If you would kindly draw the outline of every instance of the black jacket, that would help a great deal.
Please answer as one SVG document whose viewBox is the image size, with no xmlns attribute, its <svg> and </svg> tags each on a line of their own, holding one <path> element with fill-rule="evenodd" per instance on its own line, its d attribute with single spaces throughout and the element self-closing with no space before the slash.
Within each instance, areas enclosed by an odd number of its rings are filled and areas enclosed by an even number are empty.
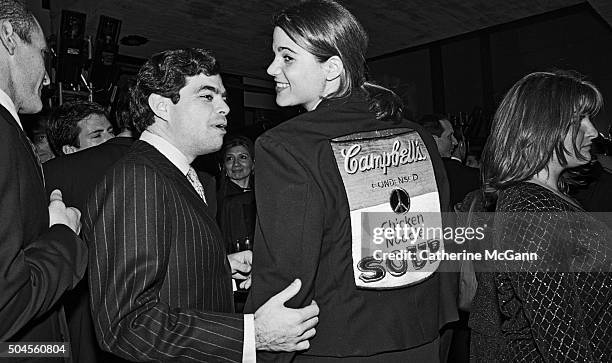
<svg viewBox="0 0 612 363">
<path fill-rule="evenodd" d="M 135 139 L 128 137 L 116 137 L 98 146 L 67 155 L 57 157 L 43 164 L 46 182 L 46 188 L 49 193 L 54 189 L 59 189 L 62 191 L 64 200 L 67 205 L 74 206 L 83 212 L 89 195 L 103 176 L 106 171 L 117 161 L 126 154 Z"/>
<path fill-rule="evenodd" d="M 442 161 L 432 138 L 417 124 L 407 121 L 394 123 L 377 120 L 368 110 L 368 103 L 363 95 L 355 94 L 349 98 L 323 101 L 316 110 L 302 114 L 265 133 L 256 142 L 255 158 L 258 163 L 256 189 L 258 219 L 255 232 L 253 282 L 246 310 L 252 311 L 285 287 L 295 278 L 301 278 L 302 287 L 299 293 L 286 304 L 291 307 L 304 307 L 315 299 L 320 308 L 319 322 L 316 328 L 317 334 L 311 341 L 310 349 L 303 355 L 345 357 L 374 355 L 384 352 L 405 350 L 431 342 L 437 337 L 439 329 L 456 309 L 454 297 L 441 299 L 441 274 L 435 273 L 429 278 L 413 286 L 387 290 L 368 290 L 357 288 L 353 269 L 351 220 L 347 195 L 330 140 L 353 133 L 385 129 L 404 128 L 417 131 L 429 152 L 435 173 L 435 179 L 430 182 L 437 184 L 441 206 L 448 206 L 448 186 Z M 292 355 L 274 354 L 258 352 L 258 359 L 290 360 Z M 410 174 L 413 170 L 411 164 L 402 166 L 405 173 Z"/>
<path fill-rule="evenodd" d="M 32 148 L 24 132 L 6 109 L 0 106 L 0 322 L 0 341 L 11 341 L 48 342 L 69 341 L 63 309 L 58 301 L 64 292 L 74 287 L 84 274 L 87 265 L 87 247 L 69 227 L 62 225 L 55 225 L 49 228 L 48 197 L 44 189 L 42 172 Z"/>
<path fill-rule="evenodd" d="M 450 187 L 450 207 L 452 211 L 453 206 L 463 200 L 463 199 L 469 192 L 479 188 L 480 184 L 479 169 L 469 167 L 456 160 L 448 158 L 444 158 L 443 160 Z"/>
</svg>

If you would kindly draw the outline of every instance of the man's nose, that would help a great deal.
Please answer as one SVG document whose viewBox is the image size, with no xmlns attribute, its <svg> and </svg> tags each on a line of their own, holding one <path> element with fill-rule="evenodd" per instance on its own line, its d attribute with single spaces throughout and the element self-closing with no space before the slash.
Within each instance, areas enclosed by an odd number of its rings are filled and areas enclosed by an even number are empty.
<svg viewBox="0 0 612 363">
<path fill-rule="evenodd" d="M 221 104 L 218 107 L 218 112 L 224 116 L 226 116 L 229 114 L 230 110 L 229 106 L 226 101 L 227 100 L 221 100 Z"/>
</svg>

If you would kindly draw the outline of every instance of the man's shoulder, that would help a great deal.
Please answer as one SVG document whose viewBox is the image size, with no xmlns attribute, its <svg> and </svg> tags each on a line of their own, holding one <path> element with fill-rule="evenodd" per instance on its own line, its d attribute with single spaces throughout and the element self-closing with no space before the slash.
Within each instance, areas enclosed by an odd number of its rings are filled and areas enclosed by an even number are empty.
<svg viewBox="0 0 612 363">
<path fill-rule="evenodd" d="M 118 136 L 111 139 L 95 147 L 85 150 L 86 151 L 91 150 L 92 153 L 101 154 L 110 151 L 120 151 L 127 152 L 133 144 L 137 140 L 131 137 Z"/>
<path fill-rule="evenodd" d="M 101 160 L 109 159 L 114 161 L 117 157 L 126 154 L 135 141 L 134 139 L 125 137 L 118 137 L 111 139 L 100 145 L 83 150 L 73 154 L 68 155 L 69 158 L 76 161 L 96 159 L 103 159 Z"/>
<path fill-rule="evenodd" d="M 142 166 L 148 168 L 156 169 L 156 164 L 153 159 L 155 158 L 157 150 L 153 148 L 147 148 L 148 144 L 144 142 L 140 141 L 135 141 L 131 148 L 129 148 L 123 156 L 113 167 L 114 169 L 132 166 Z"/>
<path fill-rule="evenodd" d="M 463 173 L 465 175 L 474 176 L 478 177 L 479 173 L 478 169 L 467 166 L 457 160 L 449 158 L 442 158 L 442 159 L 447 170 L 452 171 Z"/>
<path fill-rule="evenodd" d="M 11 114 L 4 106 L 0 104 L 0 120 L 1 120 L 5 122 L 0 123 L 0 127 L 7 127 L 10 125 L 11 127 L 18 126 L 16 121 Z"/>
<path fill-rule="evenodd" d="M 0 137 L 3 143 L 8 141 L 6 140 L 18 140 L 19 134 L 23 132 L 20 128 L 17 122 L 5 108 L 0 104 Z"/>
<path fill-rule="evenodd" d="M 133 141 L 133 140 L 118 140 L 112 139 L 102 144 L 72 154 L 59 156 L 44 163 L 45 170 L 71 169 L 83 167 L 91 168 L 95 168 L 100 161 L 114 162 L 127 153 Z M 121 138 L 125 139 L 129 138 Z"/>
<path fill-rule="evenodd" d="M 136 140 L 129 149 L 126 154 L 115 163 L 106 173 L 107 176 L 111 174 L 117 175 L 130 174 L 138 179 L 147 175 L 153 175 L 163 177 L 168 175 L 175 168 L 166 157 L 151 145 L 143 141 Z"/>
</svg>

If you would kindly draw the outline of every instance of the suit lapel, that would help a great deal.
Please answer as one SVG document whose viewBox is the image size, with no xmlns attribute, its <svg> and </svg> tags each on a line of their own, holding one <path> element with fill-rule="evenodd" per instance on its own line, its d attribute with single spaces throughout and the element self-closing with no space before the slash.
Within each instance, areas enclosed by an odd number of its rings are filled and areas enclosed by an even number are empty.
<svg viewBox="0 0 612 363">
<path fill-rule="evenodd" d="M 12 127 L 16 128 L 20 140 L 27 152 L 32 163 L 34 164 L 37 171 L 42 188 L 44 189 L 44 178 L 42 170 L 42 165 L 40 164 L 38 156 L 35 153 L 34 147 L 30 140 L 27 137 L 24 130 L 20 127 L 18 123 L 10 113 L 7 109 L 0 105 L 0 114 L 4 120 L 9 123 Z"/>
<path fill-rule="evenodd" d="M 135 141 L 133 145 L 133 150 L 141 154 L 152 161 L 155 166 L 166 176 L 174 182 L 182 192 L 183 196 L 198 210 L 210 219 L 213 224 L 217 224 L 213 216 L 211 216 L 205 203 L 200 197 L 185 175 L 184 176 L 175 165 L 156 149 L 148 143 L 141 141 Z"/>
</svg>

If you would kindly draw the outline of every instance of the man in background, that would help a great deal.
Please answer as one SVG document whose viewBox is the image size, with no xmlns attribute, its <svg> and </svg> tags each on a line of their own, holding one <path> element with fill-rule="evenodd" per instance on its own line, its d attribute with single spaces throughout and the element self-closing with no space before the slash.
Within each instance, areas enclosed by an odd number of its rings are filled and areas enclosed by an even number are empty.
<svg viewBox="0 0 612 363">
<path fill-rule="evenodd" d="M 445 116 L 437 114 L 430 114 L 423 117 L 417 122 L 432 134 L 444 164 L 450 187 L 450 210 L 454 209 L 457 204 L 461 202 L 469 192 L 480 187 L 479 170 L 464 165 L 459 157 L 454 155 L 455 150 L 459 144 L 454 134 L 453 126 Z M 457 362 L 467 362 L 469 357 L 469 329 L 467 325 L 468 319 L 467 313 L 459 311 L 459 321 L 448 324 L 441 330 L 441 348 L 440 353 L 441 361 L 445 362 L 450 355 Z M 465 150 L 458 150 L 456 154 L 464 156 Z M 456 274 L 458 279 L 460 275 Z"/>
<path fill-rule="evenodd" d="M 107 117 L 105 109 L 100 105 L 96 103 L 85 101 L 76 101 L 72 102 L 67 102 L 58 107 L 52 114 L 50 118 L 47 130 L 48 140 L 53 151 L 56 156 L 67 155 L 101 144 L 114 137 L 113 128 Z"/>
<path fill-rule="evenodd" d="M 41 166 L 21 124 L 18 113 L 31 114 L 42 110 L 41 89 L 50 82 L 44 64 L 44 55 L 46 44 L 43 32 L 36 18 L 18 2 L 13 0 L 0 0 L 0 271 L 0 342 L 57 342 L 68 341 L 69 336 L 62 306 L 57 302 L 64 292 L 74 287 L 84 274 L 87 261 L 87 247 L 77 236 L 80 229 L 79 211 L 64 205 L 60 191 L 54 191 L 49 198 L 45 192 Z"/>
<path fill-rule="evenodd" d="M 47 139 L 46 133 L 50 112 L 44 110 L 36 114 L 26 114 L 20 115 L 20 117 L 26 133 L 34 145 L 37 153 L 42 164 L 43 163 L 56 157 L 52 151 Z"/>
<path fill-rule="evenodd" d="M 428 131 L 432 134 L 444 163 L 450 187 L 450 206 L 452 210 L 457 203 L 461 202 L 467 193 L 480 187 L 479 170 L 463 165 L 462 161 L 452 157 L 454 149 L 457 147 L 458 143 L 454 135 L 454 130 L 452 124 L 444 115 L 430 114 L 422 117 L 418 122 Z"/>
<path fill-rule="evenodd" d="M 76 127 L 80 130 L 77 138 L 70 138 L 74 141 L 54 141 L 55 144 L 68 142 L 71 150 L 74 144 L 80 144 L 80 151 L 62 155 L 43 164 L 47 190 L 59 189 L 63 191 L 64 200 L 71 205 L 75 206 L 83 211 L 88 197 L 107 170 L 128 151 L 134 140 L 133 132 L 127 121 L 129 109 L 127 103 L 119 102 L 114 112 L 118 133 L 117 137 L 112 136 L 112 132 L 108 132 L 110 123 L 105 116 L 103 108 L 97 104 L 87 103 L 77 107 L 83 110 L 95 110 L 102 113 L 90 114 L 88 118 L 92 116 L 104 120 L 96 131 L 95 137 L 91 140 L 84 130 L 78 126 L 82 122 L 78 122 Z M 58 116 L 64 113 L 59 111 L 55 120 L 55 130 L 49 132 L 54 134 L 62 128 L 61 124 L 67 125 L 73 122 L 59 121 L 67 119 Z M 106 140 L 98 145 L 90 145 L 101 140 Z"/>
</svg>

